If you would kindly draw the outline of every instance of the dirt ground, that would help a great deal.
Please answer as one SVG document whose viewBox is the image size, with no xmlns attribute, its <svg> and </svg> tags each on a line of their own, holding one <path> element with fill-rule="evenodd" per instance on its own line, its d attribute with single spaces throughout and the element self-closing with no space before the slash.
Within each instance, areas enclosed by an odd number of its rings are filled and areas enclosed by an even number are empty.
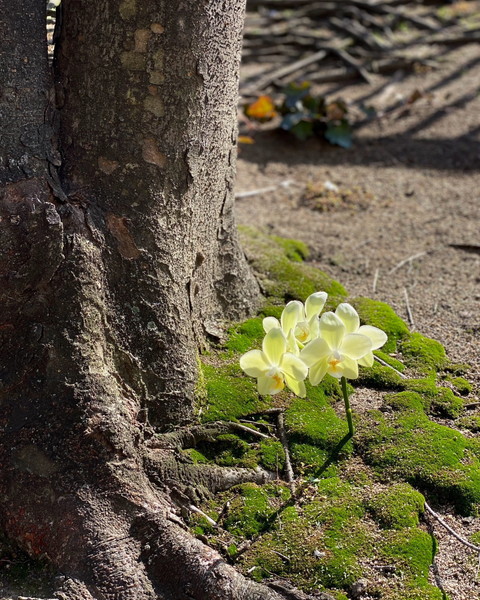
<svg viewBox="0 0 480 600">
<path fill-rule="evenodd" d="M 236 212 L 239 223 L 259 226 L 277 235 L 301 239 L 311 247 L 311 258 L 321 268 L 343 283 L 352 296 L 364 295 L 389 303 L 414 329 L 443 343 L 451 360 L 472 365 L 468 378 L 476 385 L 468 400 L 472 404 L 480 400 L 480 53 L 478 45 L 471 44 L 439 55 L 439 68 L 410 75 L 395 74 L 387 78 L 378 76 L 373 85 L 358 83 L 326 85 L 316 89 L 332 100 L 341 97 L 349 105 L 351 114 L 358 118 L 353 147 L 347 150 L 316 140 L 301 142 L 269 129 L 255 133 L 255 145 L 241 145 L 238 167 Z M 454 600 L 473 600 L 480 597 L 478 566 L 479 556 L 458 542 L 439 525 L 433 524 L 440 545 L 433 580 Z M 458 519 L 446 508 L 441 512 L 448 523 L 464 536 L 480 530 L 479 519 Z M 360 103 L 376 108 L 377 118 L 362 122 Z M 324 184 L 337 186 L 334 206 L 326 206 Z M 278 185 L 276 190 L 245 196 L 241 193 Z M 352 402 L 357 411 L 366 408 L 365 403 L 356 404 L 353 397 Z"/>
</svg>

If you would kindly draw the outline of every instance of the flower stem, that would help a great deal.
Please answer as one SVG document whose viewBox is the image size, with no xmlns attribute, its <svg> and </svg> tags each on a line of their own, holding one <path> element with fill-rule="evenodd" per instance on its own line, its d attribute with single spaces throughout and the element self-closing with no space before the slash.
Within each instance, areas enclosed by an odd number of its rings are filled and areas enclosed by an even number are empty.
<svg viewBox="0 0 480 600">
<path fill-rule="evenodd" d="M 346 378 L 342 376 L 341 379 L 341 383 L 344 400 L 345 403 L 346 415 L 349 431 L 349 437 L 353 437 L 354 433 L 354 429 L 352 417 L 352 413 L 349 401 L 348 393 L 347 388 L 347 382 Z"/>
</svg>

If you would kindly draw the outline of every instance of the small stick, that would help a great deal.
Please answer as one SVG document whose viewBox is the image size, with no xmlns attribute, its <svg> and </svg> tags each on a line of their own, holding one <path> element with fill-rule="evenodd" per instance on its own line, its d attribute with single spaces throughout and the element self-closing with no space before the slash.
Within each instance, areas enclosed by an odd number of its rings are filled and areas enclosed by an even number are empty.
<svg viewBox="0 0 480 600">
<path fill-rule="evenodd" d="M 189 511 L 193 512 L 200 515 L 206 519 L 211 526 L 217 527 L 217 522 L 200 509 L 192 504 L 189 504 L 187 507 Z"/>
<path fill-rule="evenodd" d="M 461 536 L 450 527 L 428 504 L 426 501 L 424 504 L 426 510 L 430 514 L 454 537 L 463 544 L 468 547 L 472 549 L 480 554 L 480 547 L 473 544 Z"/>
<path fill-rule="evenodd" d="M 276 191 L 279 187 L 287 188 L 295 183 L 291 180 L 285 180 L 275 185 L 248 191 L 243 192 L 239 192 L 235 194 L 235 199 L 240 199 L 245 198 L 256 195 Z"/>
<path fill-rule="evenodd" d="M 277 424 L 278 436 L 281 443 L 283 447 L 285 454 L 285 471 L 286 479 L 288 483 L 293 483 L 295 478 L 291 462 L 287 439 L 284 424 L 284 415 L 282 411 L 277 414 Z"/>
<path fill-rule="evenodd" d="M 286 562 L 289 563 L 291 562 L 290 558 L 279 552 L 275 550 L 272 550 L 272 552 L 276 554 Z"/>
<path fill-rule="evenodd" d="M 374 354 L 374 359 L 384 366 L 388 367 L 398 374 L 401 378 L 405 379 L 409 379 L 404 374 L 382 359 L 375 355 Z"/>
<path fill-rule="evenodd" d="M 309 65 L 315 62 L 318 62 L 322 60 L 327 56 L 327 52 L 322 49 L 304 58 L 277 69 L 269 74 L 267 74 L 241 91 L 243 93 L 247 93 L 253 90 L 260 91 L 264 89 L 279 79 L 300 70 Z"/>
<path fill-rule="evenodd" d="M 406 305 L 408 320 L 412 329 L 413 329 L 415 325 L 411 308 L 410 306 L 408 293 L 406 288 L 404 288 L 404 294 Z"/>
<path fill-rule="evenodd" d="M 372 286 L 372 293 L 376 294 L 376 290 L 379 273 L 379 269 L 377 268 L 375 271 Z"/>
<path fill-rule="evenodd" d="M 270 436 L 254 429 L 238 423 L 231 422 L 230 424 L 229 422 L 229 427 L 233 429 L 237 429 L 241 431 L 246 432 L 261 438 L 264 439 L 270 439 Z"/>
<path fill-rule="evenodd" d="M 472 403 L 466 404 L 464 408 L 466 409 L 470 409 L 475 408 L 479 406 L 480 406 L 480 402 L 474 402 Z"/>
<path fill-rule="evenodd" d="M 408 257 L 395 265 L 388 273 L 390 275 L 392 274 L 406 264 L 410 262 L 427 254 L 427 253 L 428 252 L 424 251 Z"/>
</svg>

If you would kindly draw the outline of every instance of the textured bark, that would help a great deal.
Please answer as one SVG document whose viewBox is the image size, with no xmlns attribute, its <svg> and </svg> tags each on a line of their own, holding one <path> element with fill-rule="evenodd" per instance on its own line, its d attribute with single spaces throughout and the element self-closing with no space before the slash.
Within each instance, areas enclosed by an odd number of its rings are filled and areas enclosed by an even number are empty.
<svg viewBox="0 0 480 600">
<path fill-rule="evenodd" d="M 197 348 L 226 318 L 244 316 L 254 305 L 258 291 L 238 246 L 233 228 L 232 203 L 236 132 L 234 124 L 243 1 L 164 2 L 64 0 L 64 26 L 55 79 L 60 116 L 63 163 L 60 181 L 56 177 L 58 162 L 48 140 L 48 152 L 26 145 L 22 133 L 29 122 L 41 129 L 45 119 L 49 86 L 44 37 L 44 17 L 31 0 L 0 5 L 6 36 L 0 38 L 2 53 L 20 48 L 8 57 L 1 107 L 10 118 L 2 130 L 2 169 L 0 173 L 0 365 L 0 523 L 3 531 L 34 557 L 45 557 L 67 577 L 56 597 L 75 600 L 279 599 L 278 593 L 243 578 L 218 555 L 181 528 L 181 503 L 189 487 L 198 485 L 209 494 L 244 480 L 264 481 L 268 473 L 199 468 L 179 462 L 175 444 L 159 449 L 153 434 L 193 422 Z M 26 58 L 35 68 L 21 71 Z M 18 91 L 25 85 L 28 102 Z"/>
<path fill-rule="evenodd" d="M 236 146 L 236 107 L 243 2 L 149 2 L 101 0 L 94 3 L 78 0 L 64 3 L 64 27 L 57 76 L 62 128 L 62 147 L 65 157 L 64 175 L 70 197 L 82 205 L 101 233 L 110 252 L 104 274 L 110 294 L 109 307 L 127 319 L 113 345 L 138 361 L 150 420 L 161 426 L 190 420 L 196 367 L 193 342 L 202 343 L 206 334 L 217 334 L 224 317 L 241 317 L 248 312 L 258 291 L 239 250 L 233 226 L 232 209 Z"/>
<path fill-rule="evenodd" d="M 0 181 L 14 181 L 45 172 L 45 163 L 48 158 L 55 160 L 50 153 L 50 141 L 52 130 L 47 109 L 48 105 L 48 67 L 46 59 L 47 51 L 45 32 L 45 6 L 36 0 L 13 3 L 1 0 L 0 7 Z M 20 10 L 23 18 L 18 18 Z"/>
</svg>

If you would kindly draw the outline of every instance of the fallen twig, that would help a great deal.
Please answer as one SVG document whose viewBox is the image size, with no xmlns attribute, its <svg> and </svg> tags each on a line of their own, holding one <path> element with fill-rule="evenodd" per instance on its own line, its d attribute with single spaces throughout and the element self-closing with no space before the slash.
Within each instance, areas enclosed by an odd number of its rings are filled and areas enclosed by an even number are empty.
<svg viewBox="0 0 480 600">
<path fill-rule="evenodd" d="M 428 504 L 426 501 L 424 504 L 426 511 L 436 519 L 450 534 L 463 544 L 468 547 L 472 549 L 480 554 L 480 547 L 470 542 L 464 538 L 459 534 L 445 522 L 439 514 L 434 511 Z"/>
<path fill-rule="evenodd" d="M 379 270 L 378 267 L 375 271 L 373 279 L 372 288 L 372 293 L 375 294 L 376 292 L 377 283 L 379 274 Z"/>
<path fill-rule="evenodd" d="M 285 454 L 285 473 L 287 482 L 293 484 L 295 478 L 291 462 L 290 455 L 286 433 L 284 423 L 284 415 L 282 411 L 277 414 L 277 424 L 278 436 L 281 443 L 283 447 Z"/>
<path fill-rule="evenodd" d="M 388 363 L 382 359 L 375 355 L 374 354 L 374 359 L 378 362 L 384 366 L 388 367 L 398 374 L 401 378 L 405 379 L 409 379 L 404 374 Z"/>
<path fill-rule="evenodd" d="M 310 64 L 323 60 L 327 55 L 327 51 L 321 49 L 320 51 L 289 64 L 283 67 L 279 68 L 255 81 L 243 89 L 241 89 L 242 93 L 248 94 L 253 91 L 260 92 L 279 79 L 288 75 L 291 75 L 299 71 Z"/>
<path fill-rule="evenodd" d="M 388 273 L 388 275 L 390 275 L 397 271 L 399 269 L 406 264 L 427 254 L 427 253 L 428 252 L 424 251 L 411 256 L 410 256 L 396 264 Z"/>
<path fill-rule="evenodd" d="M 406 288 L 404 288 L 404 294 L 406 306 L 408 320 L 412 330 L 415 326 L 414 320 L 413 318 L 413 314 L 410 306 L 408 292 Z"/>
<path fill-rule="evenodd" d="M 276 191 L 279 187 L 287 188 L 290 186 L 295 184 L 295 182 L 291 180 L 285 180 L 275 185 L 243 192 L 239 192 L 235 194 L 235 199 L 241 199 L 257 195 L 271 192 Z"/>
</svg>

